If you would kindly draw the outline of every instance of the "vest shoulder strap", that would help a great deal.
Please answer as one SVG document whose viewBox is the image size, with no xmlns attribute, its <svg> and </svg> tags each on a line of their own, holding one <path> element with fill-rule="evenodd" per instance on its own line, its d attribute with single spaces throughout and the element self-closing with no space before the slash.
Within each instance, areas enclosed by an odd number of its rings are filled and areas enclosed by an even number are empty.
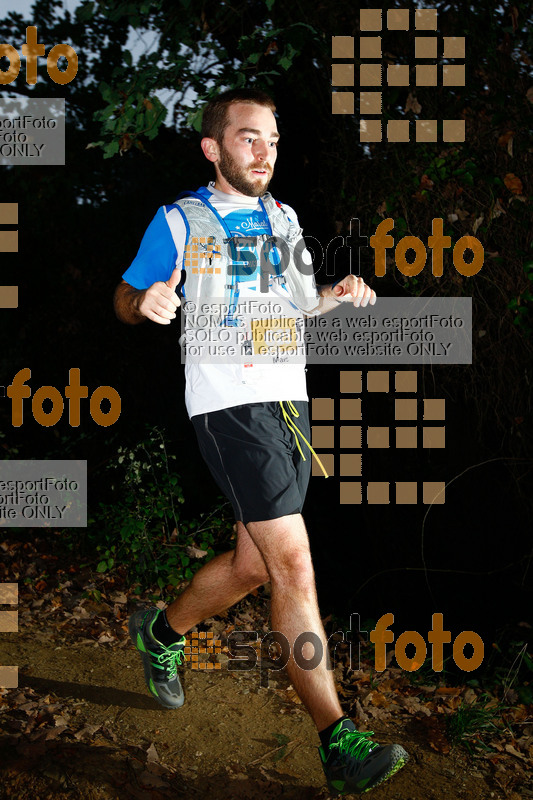
<svg viewBox="0 0 533 800">
<path fill-rule="evenodd" d="M 186 235 L 183 245 L 184 248 L 188 243 L 190 235 L 190 227 L 186 215 L 178 204 L 174 203 L 174 204 L 164 206 L 165 217 L 179 258 L 180 247 L 182 246 L 181 236 L 181 229 L 179 225 L 180 218 L 185 225 Z M 175 265 L 179 265 L 177 261 Z"/>
</svg>

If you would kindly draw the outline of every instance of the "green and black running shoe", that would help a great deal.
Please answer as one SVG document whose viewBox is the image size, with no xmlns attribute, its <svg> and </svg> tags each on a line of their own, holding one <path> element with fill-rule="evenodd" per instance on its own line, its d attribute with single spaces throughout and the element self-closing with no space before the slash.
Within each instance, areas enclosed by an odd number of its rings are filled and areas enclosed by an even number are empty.
<svg viewBox="0 0 533 800">
<path fill-rule="evenodd" d="M 185 635 L 176 643 L 168 647 L 157 640 L 152 633 L 152 625 L 159 613 L 159 609 L 155 608 L 137 610 L 129 619 L 129 634 L 133 643 L 140 652 L 143 664 L 145 680 L 150 691 L 161 705 L 167 708 L 180 708 L 184 702 L 184 693 L 177 672 L 177 666 L 182 664 L 185 658 L 184 647 L 186 640 Z"/>
<path fill-rule="evenodd" d="M 344 720 L 333 730 L 327 754 L 322 746 L 318 748 L 328 787 L 333 796 L 349 794 L 360 794 L 370 790 L 393 775 L 407 763 L 409 757 L 406 751 L 398 744 L 383 746 L 369 740 L 373 732 L 358 732 L 352 720 Z"/>
</svg>

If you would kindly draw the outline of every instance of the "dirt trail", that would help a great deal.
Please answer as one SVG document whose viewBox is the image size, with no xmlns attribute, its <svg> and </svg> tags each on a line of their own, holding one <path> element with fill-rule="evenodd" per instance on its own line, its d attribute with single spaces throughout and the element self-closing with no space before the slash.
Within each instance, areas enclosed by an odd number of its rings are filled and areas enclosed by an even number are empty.
<svg viewBox="0 0 533 800">
<path fill-rule="evenodd" d="M 276 673 L 268 688 L 260 688 L 258 670 L 238 673 L 222 670 L 199 672 L 186 667 L 183 674 L 186 704 L 177 711 L 162 710 L 144 687 L 140 658 L 127 639 L 110 644 L 70 640 L 38 626 L 0 637 L 0 664 L 19 664 L 19 689 L 2 692 L 0 721 L 0 798 L 26 798 L 63 800 L 68 798 L 157 800 L 165 798 L 289 798 L 296 800 L 329 797 L 317 753 L 318 736 L 305 710 L 294 699 L 284 673 Z M 410 753 L 410 763 L 394 778 L 368 795 L 376 800 L 448 800 L 454 798 L 489 800 L 520 800 L 533 795 L 499 790 L 486 764 L 483 773 L 460 748 L 443 755 L 429 748 L 425 721 L 414 715 L 386 721 L 374 720 L 362 727 L 374 730 L 378 742 L 400 741 Z"/>
</svg>

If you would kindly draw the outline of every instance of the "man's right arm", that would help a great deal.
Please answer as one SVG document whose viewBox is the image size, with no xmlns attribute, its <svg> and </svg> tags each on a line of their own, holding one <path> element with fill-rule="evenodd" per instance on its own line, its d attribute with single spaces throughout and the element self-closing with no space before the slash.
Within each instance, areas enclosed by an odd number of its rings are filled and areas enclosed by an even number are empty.
<svg viewBox="0 0 533 800">
<path fill-rule="evenodd" d="M 144 292 L 143 290 L 137 290 L 125 281 L 122 281 L 116 288 L 114 296 L 114 307 L 116 315 L 121 322 L 133 325 L 144 321 L 146 318 L 139 310 L 139 302 Z"/>
<path fill-rule="evenodd" d="M 114 308 L 118 319 L 127 324 L 134 325 L 149 319 L 160 324 L 168 325 L 176 316 L 176 310 L 181 303 L 175 289 L 179 283 L 181 275 L 181 269 L 175 268 L 167 282 L 157 281 L 145 290 L 138 290 L 123 280 L 117 287 L 114 297 Z"/>
<path fill-rule="evenodd" d="M 116 289 L 114 297 L 114 306 L 117 317 L 126 324 L 134 325 L 149 319 L 160 324 L 170 324 L 180 303 L 175 291 L 181 277 L 181 270 L 174 267 L 177 263 L 181 263 L 186 236 L 185 224 L 178 232 L 176 243 L 169 227 L 165 207 L 160 207 L 146 230 L 137 254 L 134 260 L 123 276 L 123 280 Z"/>
</svg>

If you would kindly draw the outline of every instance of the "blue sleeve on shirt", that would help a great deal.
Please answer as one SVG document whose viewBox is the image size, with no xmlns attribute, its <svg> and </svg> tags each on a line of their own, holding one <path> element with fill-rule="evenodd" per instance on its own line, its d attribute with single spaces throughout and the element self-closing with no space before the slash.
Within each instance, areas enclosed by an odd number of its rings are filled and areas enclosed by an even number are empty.
<svg viewBox="0 0 533 800">
<path fill-rule="evenodd" d="M 131 265 L 121 277 L 134 288 L 141 290 L 147 288 L 157 281 L 167 281 L 176 265 L 177 251 L 165 215 L 164 207 L 160 207 L 146 230 L 137 254 Z"/>
</svg>

